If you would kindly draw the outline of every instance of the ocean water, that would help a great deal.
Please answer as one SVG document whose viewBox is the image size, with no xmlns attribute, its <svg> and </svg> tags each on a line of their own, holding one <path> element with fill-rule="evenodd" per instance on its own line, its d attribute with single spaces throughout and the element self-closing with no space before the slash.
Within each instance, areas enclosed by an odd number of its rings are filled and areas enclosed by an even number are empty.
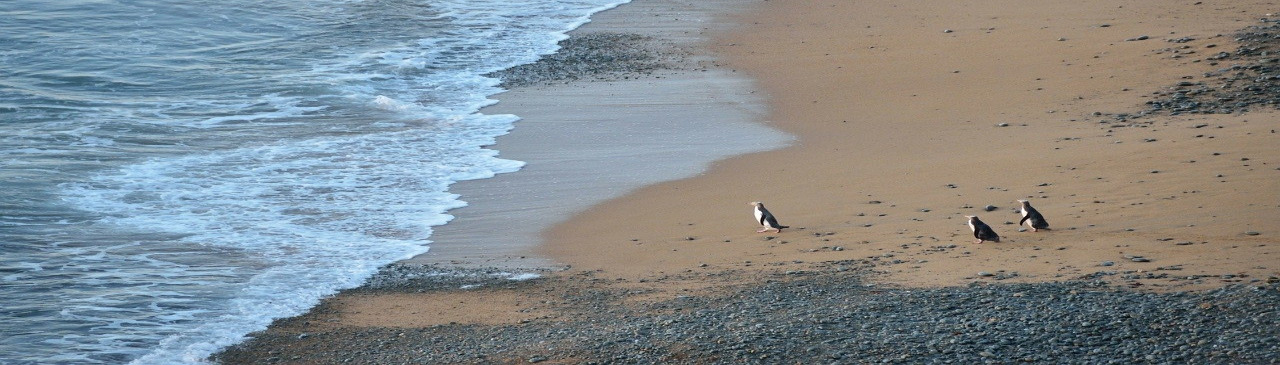
<svg viewBox="0 0 1280 365">
<path fill-rule="evenodd" d="M 450 221 L 449 210 L 467 204 L 447 190 L 451 183 L 519 170 L 523 163 L 499 158 L 496 151 L 483 148 L 512 128 L 518 116 L 478 114 L 500 90 L 487 73 L 536 60 L 591 15 L 626 0 L 52 0 L 6 0 L 0 3 L 0 364 L 194 364 L 280 317 L 301 314 L 331 292 L 359 285 L 380 266 L 428 251 L 433 227 Z"/>
</svg>

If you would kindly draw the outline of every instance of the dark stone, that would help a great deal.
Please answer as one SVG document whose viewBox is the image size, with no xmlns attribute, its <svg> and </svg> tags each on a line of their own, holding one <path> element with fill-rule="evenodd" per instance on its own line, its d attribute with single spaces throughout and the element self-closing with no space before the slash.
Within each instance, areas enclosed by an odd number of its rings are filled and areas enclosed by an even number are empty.
<svg viewBox="0 0 1280 365">
<path fill-rule="evenodd" d="M 1244 112 L 1256 107 L 1280 108 L 1280 62 L 1276 56 L 1280 51 L 1280 24 L 1263 21 L 1260 25 L 1251 26 L 1238 32 L 1235 37 L 1238 47 L 1234 52 L 1218 52 L 1206 58 L 1214 66 L 1221 61 L 1230 62 L 1231 66 L 1205 73 L 1201 82 L 1181 81 L 1165 90 L 1157 93 L 1157 97 L 1147 102 L 1148 110 L 1128 118 L 1115 117 L 1117 121 L 1131 122 L 1144 116 L 1165 114 L 1169 115 L 1192 114 L 1232 114 Z M 1169 40 L 1176 43 L 1191 42 L 1190 37 Z M 1209 45 L 1204 48 L 1213 48 L 1217 45 Z"/>
<path fill-rule="evenodd" d="M 630 33 L 597 32 L 576 35 L 559 42 L 560 49 L 555 53 L 544 56 L 535 62 L 491 73 L 486 76 L 502 79 L 501 87 L 506 88 L 546 84 L 584 79 L 611 80 L 634 78 L 648 75 L 657 70 L 673 69 L 687 53 L 648 36 Z"/>
</svg>

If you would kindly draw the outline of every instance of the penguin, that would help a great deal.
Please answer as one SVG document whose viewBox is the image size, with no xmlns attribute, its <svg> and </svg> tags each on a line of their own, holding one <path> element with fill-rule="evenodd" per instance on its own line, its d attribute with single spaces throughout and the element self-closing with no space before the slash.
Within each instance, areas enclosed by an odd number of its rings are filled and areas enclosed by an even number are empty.
<svg viewBox="0 0 1280 365">
<path fill-rule="evenodd" d="M 986 241 L 999 242 L 1000 238 L 994 231 L 992 228 L 983 222 L 976 216 L 965 216 L 968 220 L 968 225 L 972 230 L 977 241 L 975 242 L 980 244 Z"/>
<path fill-rule="evenodd" d="M 754 207 L 754 215 L 757 222 L 764 227 L 756 232 L 762 233 L 772 229 L 780 233 L 783 228 L 789 228 L 789 226 L 780 225 L 774 215 L 766 209 L 761 202 L 753 202 L 749 203 Z"/>
<path fill-rule="evenodd" d="M 1040 230 L 1049 230 L 1049 225 L 1043 216 L 1035 209 L 1030 205 L 1029 200 L 1017 200 L 1021 205 L 1021 212 L 1022 218 L 1019 222 L 1019 225 L 1028 224 L 1033 232 Z"/>
</svg>

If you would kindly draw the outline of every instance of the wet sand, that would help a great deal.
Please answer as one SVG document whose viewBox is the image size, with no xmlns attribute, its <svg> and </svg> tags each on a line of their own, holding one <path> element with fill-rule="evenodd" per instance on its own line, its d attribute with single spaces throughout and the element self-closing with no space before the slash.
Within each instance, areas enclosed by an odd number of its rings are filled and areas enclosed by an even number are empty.
<svg viewBox="0 0 1280 365">
<path fill-rule="evenodd" d="M 1011 283 L 1048 283 L 1013 292 L 1075 293 L 1088 290 L 1117 290 L 1161 303 L 1185 303 L 1177 293 L 1232 287 L 1270 293 L 1280 276 L 1280 232 L 1274 218 L 1280 211 L 1280 111 L 1259 105 L 1244 113 L 1131 116 L 1146 110 L 1146 101 L 1176 91 L 1180 82 L 1208 82 L 1206 74 L 1232 65 L 1207 59 L 1217 52 L 1235 50 L 1232 33 L 1259 22 L 1271 5 L 1260 1 L 1164 3 L 1112 0 L 1050 5 L 988 0 L 962 2 L 728 1 L 713 4 L 639 0 L 594 17 L 597 29 L 654 31 L 687 19 L 681 6 L 713 10 L 697 21 L 717 23 L 705 48 L 727 75 L 749 76 L 768 106 L 727 118 L 732 130 L 766 131 L 758 122 L 796 137 L 789 148 L 674 166 L 686 158 L 643 155 L 611 133 L 628 128 L 580 128 L 628 106 L 665 105 L 652 114 L 636 113 L 636 129 L 664 119 L 662 115 L 693 115 L 706 100 L 723 106 L 736 97 L 696 90 L 669 102 L 599 88 L 643 89 L 653 78 L 612 82 L 584 81 L 524 88 L 502 95 L 494 110 L 526 118 L 496 146 L 506 158 L 536 162 L 520 172 L 456 186 L 472 207 L 456 210 L 457 220 L 438 231 L 430 254 L 388 271 L 407 282 L 392 289 L 368 287 L 341 293 L 306 316 L 281 321 L 224 360 L 270 351 L 322 362 L 334 359 L 327 338 L 383 338 L 414 329 L 408 349 L 444 349 L 482 337 L 560 325 L 582 332 L 578 342 L 544 345 L 523 334 L 522 346 L 476 343 L 475 348 L 494 355 L 468 362 L 583 362 L 622 346 L 589 342 L 600 328 L 627 330 L 633 321 L 684 328 L 660 318 L 680 311 L 718 313 L 720 300 L 773 298 L 781 306 L 807 303 L 813 295 L 856 302 L 877 300 L 877 296 L 956 291 L 983 298 L 944 304 L 966 306 L 1000 296 Z M 585 161 L 573 151 L 547 151 L 547 147 L 586 139 L 561 130 L 565 125 L 601 133 L 587 148 L 622 148 L 599 155 L 633 157 L 652 166 Z M 489 278 L 477 284 L 443 286 L 416 281 L 425 272 L 498 266 L 467 275 Z M 1027 199 L 1049 219 L 1051 231 L 1020 231 L 1015 199 Z M 748 203 L 763 200 L 790 230 L 757 234 Z M 814 288 L 810 275 L 842 287 L 789 296 L 748 295 L 786 282 Z M 1003 237 L 1000 243 L 974 244 L 963 215 L 979 215 Z M 507 253 L 483 253 L 480 245 L 496 236 L 520 243 Z M 672 362 L 729 361 L 705 353 L 696 358 L 638 357 Z M 560 169 L 580 163 L 619 175 L 580 174 Z M 374 358 L 343 352 L 355 359 L 407 359 L 407 352 L 371 352 Z M 538 271 L 543 279 L 513 282 L 506 277 L 521 271 Z M 551 187 L 552 200 L 521 192 L 532 187 Z M 575 204 L 539 204 L 581 194 L 589 198 Z M 1226 294 L 1212 292 L 1191 302 L 1210 303 Z M 692 356 L 669 343 L 664 356 Z M 684 80 L 692 73 L 671 71 L 656 76 Z M 696 155 L 709 146 L 681 140 Z M 795 318 L 754 318 L 770 325 Z M 437 348 L 421 341 L 445 336 Z M 706 299 L 706 307 L 680 303 Z M 671 174 L 632 174 L 660 169 Z M 649 136 L 650 129 L 625 132 Z"/>
<path fill-rule="evenodd" d="M 526 162 L 520 171 L 488 179 L 459 182 L 449 189 L 469 205 L 450 212 L 456 219 L 434 231 L 430 252 L 408 261 L 414 263 L 439 263 L 468 267 L 544 268 L 561 266 L 565 263 L 534 253 L 544 230 L 590 207 L 649 184 L 693 176 L 704 171 L 711 162 L 734 155 L 780 148 L 795 138 L 762 124 L 767 109 L 752 80 L 731 70 L 714 66 L 715 60 L 702 46 L 709 34 L 725 31 L 731 24 L 711 20 L 713 16 L 722 16 L 735 1 L 714 1 L 687 3 L 668 1 L 642 1 L 599 14 L 570 35 L 623 34 L 653 37 L 640 52 L 679 53 L 669 67 L 652 71 L 586 75 L 516 87 L 494 97 L 500 102 L 481 111 L 486 114 L 514 114 L 522 118 L 510 134 L 499 137 L 494 147 L 502 157 Z"/>
</svg>

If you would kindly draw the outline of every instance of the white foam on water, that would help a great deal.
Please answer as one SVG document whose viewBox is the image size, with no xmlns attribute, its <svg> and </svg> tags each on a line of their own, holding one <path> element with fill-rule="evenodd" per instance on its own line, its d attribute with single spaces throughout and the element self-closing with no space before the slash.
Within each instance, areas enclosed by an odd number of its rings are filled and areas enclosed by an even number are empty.
<svg viewBox="0 0 1280 365">
<path fill-rule="evenodd" d="M 284 97 L 272 94 L 263 96 L 254 103 L 247 103 L 239 105 L 232 105 L 225 108 L 229 111 L 235 111 L 228 115 L 213 117 L 185 124 L 200 128 L 211 128 L 226 124 L 252 122 L 262 120 L 279 120 L 303 116 L 313 112 L 323 111 L 326 107 L 318 106 L 300 106 L 308 100 L 296 97 Z M 257 110 L 246 115 L 243 110 Z M 174 120 L 168 119 L 165 124 L 172 124 Z"/>
<path fill-rule="evenodd" d="M 432 226 L 445 224 L 452 218 L 447 211 L 466 205 L 446 190 L 453 182 L 487 177 L 519 169 L 521 162 L 495 158 L 495 152 L 481 149 L 506 130 L 498 120 L 477 123 L 459 123 L 453 133 L 410 131 L 342 138 L 319 139 L 152 161 L 123 168 L 118 174 L 98 176 L 93 182 L 65 186 L 70 204 L 107 215 L 100 224 L 173 233 L 184 237 L 176 245 L 195 245 L 253 259 L 252 265 L 264 267 L 243 284 L 227 284 L 206 272 L 207 282 L 190 279 L 192 267 L 140 255 L 126 258 L 110 256 L 107 250 L 85 253 L 78 260 L 88 263 L 135 261 L 149 267 L 149 277 L 173 275 L 187 285 L 239 287 L 237 295 L 212 318 L 209 310 L 195 309 L 133 322 L 116 322 L 94 313 L 114 310 L 112 297 L 99 295 L 72 301 L 65 315 L 90 322 L 107 322 L 120 324 L 103 328 L 162 326 L 167 322 L 197 322 L 202 323 L 165 338 L 157 351 L 137 359 L 137 363 L 194 362 L 219 348 L 238 342 L 249 331 L 265 328 L 273 318 L 300 314 L 323 297 L 341 289 L 357 286 L 383 265 L 427 252 Z M 127 284 L 142 274 L 126 271 L 85 274 L 80 280 L 87 285 Z M 163 308 L 186 306 L 192 298 L 155 294 L 154 303 Z M 464 119 L 507 119 L 477 115 Z"/>
<path fill-rule="evenodd" d="M 85 224 L 59 223 L 77 228 L 40 247 L 39 256 L 5 263 L 0 282 L 26 289 L 33 283 L 67 283 L 66 290 L 32 291 L 29 303 L 59 303 L 47 320 L 72 329 L 59 328 L 56 335 L 28 333 L 0 341 L 11 349 L 36 343 L 60 348 L 40 360 L 63 363 L 201 364 L 212 353 L 266 327 L 273 319 L 301 314 L 328 295 L 360 284 L 384 265 L 427 252 L 433 227 L 450 222 L 450 210 L 467 205 L 447 189 L 457 181 L 486 178 L 520 169 L 524 163 L 500 158 L 497 151 L 484 149 L 514 126 L 517 116 L 477 114 L 499 92 L 498 81 L 481 75 L 527 62 L 552 51 L 568 31 L 589 21 L 588 15 L 626 2 L 609 0 L 541 0 L 495 1 L 450 0 L 429 2 L 442 18 L 467 27 L 465 33 L 447 34 L 389 48 L 350 50 L 350 56 L 319 59 L 292 73 L 271 74 L 269 81 L 298 82 L 300 90 L 259 90 L 187 98 L 148 94 L 129 100 L 124 92 L 102 106 L 57 108 L 30 115 L 31 127 L 5 129 L 2 146 L 37 145 L 0 151 L 0 155 L 32 174 L 45 171 L 38 160 L 60 158 L 91 165 L 97 157 L 129 161 L 83 179 L 71 173 L 56 189 L 63 205 L 98 219 Z M 139 54 L 158 51 L 155 44 L 141 44 L 127 51 Z M 33 363 L 29 358 L 6 359 L 0 348 L 0 362 Z M 509 280 L 530 280 L 538 274 L 514 273 Z M 149 83 L 120 82 L 118 87 L 145 88 Z M 81 91 L 77 100 L 94 100 L 98 94 Z M 130 80 L 140 75 L 104 76 L 108 80 Z M 89 116 L 93 120 L 77 121 L 60 115 Z M 215 19 L 237 19 L 238 15 L 216 14 Z M 339 1 L 344 6 L 365 5 L 359 1 Z M 106 44 L 97 51 L 116 49 Z"/>
<path fill-rule="evenodd" d="M 516 274 L 512 274 L 506 279 L 513 281 L 524 281 L 536 279 L 542 277 L 542 275 L 534 273 L 518 273 Z"/>
</svg>

